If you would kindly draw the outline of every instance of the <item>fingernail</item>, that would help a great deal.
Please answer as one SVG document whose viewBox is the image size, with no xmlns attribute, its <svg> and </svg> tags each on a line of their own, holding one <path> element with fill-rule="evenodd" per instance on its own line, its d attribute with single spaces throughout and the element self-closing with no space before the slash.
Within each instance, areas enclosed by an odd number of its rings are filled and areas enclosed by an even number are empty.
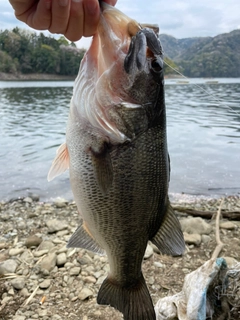
<svg viewBox="0 0 240 320">
<path fill-rule="evenodd" d="M 72 2 L 79 3 L 83 0 L 72 0 Z"/>
<path fill-rule="evenodd" d="M 64 7 L 68 5 L 69 0 L 59 0 L 59 2 L 58 2 L 60 6 L 63 6 Z"/>
</svg>

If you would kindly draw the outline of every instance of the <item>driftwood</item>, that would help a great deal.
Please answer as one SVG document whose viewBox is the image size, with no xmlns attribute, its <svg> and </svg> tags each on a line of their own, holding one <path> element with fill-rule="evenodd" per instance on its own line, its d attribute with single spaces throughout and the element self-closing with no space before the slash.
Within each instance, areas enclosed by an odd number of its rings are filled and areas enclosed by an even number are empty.
<svg viewBox="0 0 240 320">
<path fill-rule="evenodd" d="M 188 214 L 189 215 L 201 217 L 208 219 L 213 219 L 211 218 L 217 214 L 217 212 L 215 211 L 204 211 L 188 208 L 187 207 L 173 206 L 173 208 L 174 210 L 179 212 Z M 239 220 L 240 222 L 240 211 L 228 211 L 224 209 L 221 209 L 221 214 L 222 218 L 226 218 L 230 220 Z"/>
</svg>

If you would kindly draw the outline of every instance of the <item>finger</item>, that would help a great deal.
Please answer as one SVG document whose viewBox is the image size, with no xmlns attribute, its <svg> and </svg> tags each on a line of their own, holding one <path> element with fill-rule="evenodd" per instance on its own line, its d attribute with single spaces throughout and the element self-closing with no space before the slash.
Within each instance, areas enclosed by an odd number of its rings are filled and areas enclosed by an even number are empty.
<svg viewBox="0 0 240 320">
<path fill-rule="evenodd" d="M 47 30 L 50 25 L 51 19 L 51 0 L 36 0 L 28 2 L 28 8 L 26 2 L 28 1 L 21 1 L 13 1 L 11 2 L 15 9 L 15 14 L 18 20 L 22 21 L 29 25 L 31 27 L 35 29 L 42 30 Z"/>
<path fill-rule="evenodd" d="M 53 33 L 60 33 L 64 34 L 65 33 L 67 29 L 70 12 L 70 0 L 52 0 L 52 15 L 51 24 L 49 28 L 49 31 Z"/>
<path fill-rule="evenodd" d="M 64 34 L 66 38 L 70 40 L 71 41 L 76 41 L 80 39 L 83 35 L 84 14 L 82 0 L 72 0 L 71 3 L 70 11 L 70 15 L 68 24 L 67 29 Z"/>
<path fill-rule="evenodd" d="M 25 15 L 25 13 L 35 5 L 38 1 L 39 0 L 27 0 L 29 1 L 23 0 L 9 0 L 10 3 L 15 11 L 15 13 L 16 17 L 20 16 L 20 17 Z"/>
<path fill-rule="evenodd" d="M 31 27 L 38 30 L 46 30 L 50 27 L 51 23 L 51 0 L 39 0 L 39 1 L 28 13 L 28 15 L 25 22 Z"/>
<path fill-rule="evenodd" d="M 97 0 L 86 0 L 83 2 L 84 14 L 84 19 L 83 32 L 83 36 L 87 37 L 91 36 L 96 32 L 99 20 L 100 12 L 99 4 Z"/>
<path fill-rule="evenodd" d="M 103 1 L 113 6 L 115 6 L 115 5 L 117 2 L 117 0 L 105 0 Z"/>
</svg>

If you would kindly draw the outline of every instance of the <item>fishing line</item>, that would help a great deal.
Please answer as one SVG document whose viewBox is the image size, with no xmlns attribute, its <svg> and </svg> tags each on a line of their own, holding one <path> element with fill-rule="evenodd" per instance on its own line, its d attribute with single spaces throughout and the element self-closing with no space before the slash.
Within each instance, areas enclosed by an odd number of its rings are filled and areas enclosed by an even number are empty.
<svg viewBox="0 0 240 320">
<path fill-rule="evenodd" d="M 240 113 L 239 113 L 235 110 L 230 107 L 229 105 L 225 104 L 225 101 L 216 97 L 217 96 L 209 92 L 209 90 L 204 88 L 201 86 L 197 84 L 193 83 L 194 86 L 200 88 L 202 90 L 214 99 L 218 104 L 219 105 L 221 105 L 229 109 L 239 116 L 240 116 Z M 165 61 L 163 62 L 170 68 L 180 75 L 184 78 L 188 80 L 191 79 L 185 76 L 179 71 L 170 65 Z"/>
</svg>

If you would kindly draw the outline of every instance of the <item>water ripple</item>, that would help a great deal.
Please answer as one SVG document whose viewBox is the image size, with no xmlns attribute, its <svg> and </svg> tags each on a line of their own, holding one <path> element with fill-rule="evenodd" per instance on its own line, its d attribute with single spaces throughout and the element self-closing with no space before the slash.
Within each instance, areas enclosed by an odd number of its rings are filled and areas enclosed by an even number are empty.
<svg viewBox="0 0 240 320">
<path fill-rule="evenodd" d="M 206 86 L 199 80 L 203 88 L 193 85 L 178 85 L 173 82 L 166 86 L 166 92 L 168 145 L 171 158 L 171 178 L 170 191 L 174 193 L 205 194 L 217 193 L 224 194 L 228 191 L 240 193 L 240 139 L 240 84 L 230 79 L 224 83 Z M 0 81 L 0 117 L 1 121 L 0 130 L 1 139 L 0 158 L 0 200 L 26 195 L 28 191 L 37 192 L 43 200 L 58 196 L 72 198 L 67 172 L 49 184 L 46 179 L 47 174 L 58 147 L 65 139 L 66 125 L 73 83 L 61 82 L 11 82 L 5 83 Z"/>
</svg>

